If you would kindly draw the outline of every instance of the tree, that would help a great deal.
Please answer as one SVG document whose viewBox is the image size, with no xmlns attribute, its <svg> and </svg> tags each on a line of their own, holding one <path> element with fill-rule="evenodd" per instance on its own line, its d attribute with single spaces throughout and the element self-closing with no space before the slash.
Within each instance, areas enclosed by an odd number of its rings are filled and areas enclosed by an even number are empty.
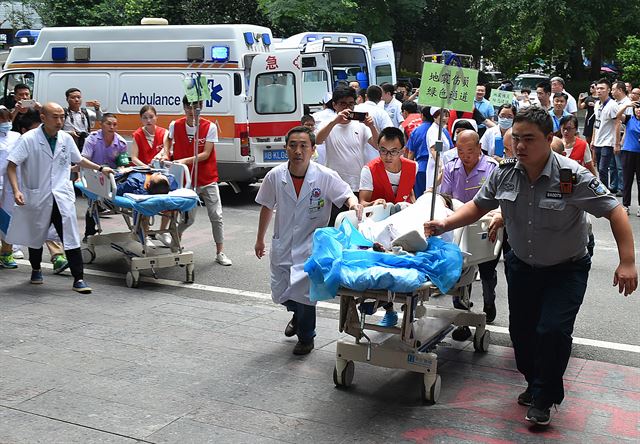
<svg viewBox="0 0 640 444">
<path fill-rule="evenodd" d="M 624 45 L 617 50 L 617 58 L 621 64 L 623 69 L 623 77 L 626 81 L 630 81 L 632 84 L 637 85 L 640 83 L 640 37 L 633 35 L 629 35 L 625 40 Z"/>
</svg>

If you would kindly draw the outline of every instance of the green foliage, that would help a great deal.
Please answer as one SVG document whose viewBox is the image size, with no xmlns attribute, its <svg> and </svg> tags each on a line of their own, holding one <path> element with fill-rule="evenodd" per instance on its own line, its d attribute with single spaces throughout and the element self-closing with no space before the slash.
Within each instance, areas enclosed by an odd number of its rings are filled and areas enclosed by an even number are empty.
<svg viewBox="0 0 640 444">
<path fill-rule="evenodd" d="M 623 68 L 623 75 L 624 79 L 629 81 L 634 85 L 640 84 L 640 38 L 636 35 L 629 35 L 625 40 L 624 45 L 618 49 L 616 55 Z"/>
</svg>

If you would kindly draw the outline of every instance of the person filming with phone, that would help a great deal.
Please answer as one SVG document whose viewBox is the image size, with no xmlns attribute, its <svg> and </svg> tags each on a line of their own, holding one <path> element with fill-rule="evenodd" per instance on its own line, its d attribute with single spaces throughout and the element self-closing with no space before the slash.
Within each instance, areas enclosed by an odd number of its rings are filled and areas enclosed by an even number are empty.
<svg viewBox="0 0 640 444">
<path fill-rule="evenodd" d="M 82 92 L 77 88 L 69 88 L 65 93 L 68 106 L 65 110 L 65 117 L 63 130 L 72 136 L 77 146 L 81 152 L 86 138 L 91 132 L 91 128 L 96 125 L 94 124 L 102 119 L 102 112 L 100 102 L 95 100 L 85 102 L 87 107 L 82 107 Z"/>
<path fill-rule="evenodd" d="M 336 171 L 343 180 L 348 183 L 357 198 L 360 184 L 360 174 L 363 166 L 378 156 L 377 143 L 379 133 L 374 123 L 372 116 L 367 113 L 353 111 L 356 103 L 357 93 L 352 87 L 334 89 L 332 97 L 333 108 L 337 114 L 334 118 L 319 128 L 316 137 L 316 144 L 325 144 L 326 150 L 326 166 Z M 335 218 L 341 209 L 334 207 L 329 225 L 332 225 Z"/>
<path fill-rule="evenodd" d="M 11 130 L 18 132 L 21 125 L 21 119 L 25 118 L 25 114 L 30 110 L 34 110 L 39 111 L 42 107 L 40 103 L 32 99 L 31 90 L 28 85 L 21 83 L 14 85 L 14 94 L 15 106 L 11 113 L 12 115 L 13 125 Z"/>
</svg>

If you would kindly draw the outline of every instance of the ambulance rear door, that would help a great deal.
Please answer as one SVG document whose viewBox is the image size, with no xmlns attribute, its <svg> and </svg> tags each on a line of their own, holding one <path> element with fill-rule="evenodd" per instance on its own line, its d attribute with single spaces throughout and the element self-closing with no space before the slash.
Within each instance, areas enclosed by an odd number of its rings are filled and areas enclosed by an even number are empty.
<svg viewBox="0 0 640 444">
<path fill-rule="evenodd" d="M 285 134 L 293 127 L 300 125 L 300 121 L 303 114 L 302 97 L 302 87 L 301 54 L 299 48 L 289 51 L 257 54 L 251 62 L 248 108 L 250 155 L 254 157 L 256 166 L 261 167 L 272 167 L 288 159 L 284 145 Z"/>
<path fill-rule="evenodd" d="M 374 80 L 374 84 L 379 85 L 386 83 L 396 84 L 396 77 L 395 56 L 392 41 L 384 41 L 372 45 L 371 50 L 372 67 Z"/>
<path fill-rule="evenodd" d="M 322 104 L 326 101 L 327 95 L 331 95 L 332 89 L 330 59 L 328 52 L 320 52 L 308 53 L 306 51 L 302 55 L 302 60 L 301 64 L 302 70 L 302 94 L 303 104 L 309 106 L 311 114 L 322 109 Z"/>
</svg>

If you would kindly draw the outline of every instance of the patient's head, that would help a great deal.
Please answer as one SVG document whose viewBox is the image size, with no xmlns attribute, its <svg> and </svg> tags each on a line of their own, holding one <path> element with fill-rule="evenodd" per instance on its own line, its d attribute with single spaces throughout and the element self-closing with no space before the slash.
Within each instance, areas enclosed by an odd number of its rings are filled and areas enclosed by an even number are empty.
<svg viewBox="0 0 640 444">
<path fill-rule="evenodd" d="M 163 194 L 168 194 L 170 190 L 170 186 L 169 181 L 167 177 L 161 173 L 154 173 L 150 176 L 147 187 L 147 190 L 150 195 Z"/>
</svg>

